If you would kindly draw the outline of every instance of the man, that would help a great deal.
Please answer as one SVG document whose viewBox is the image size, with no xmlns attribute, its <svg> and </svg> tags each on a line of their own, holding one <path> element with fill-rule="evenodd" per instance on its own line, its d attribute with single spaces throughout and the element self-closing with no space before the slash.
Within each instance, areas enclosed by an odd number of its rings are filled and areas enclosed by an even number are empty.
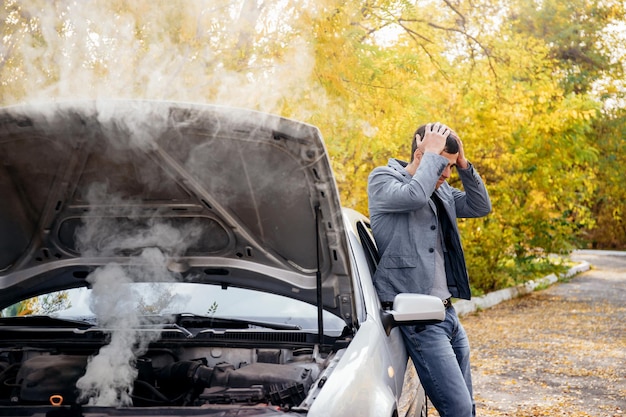
<svg viewBox="0 0 626 417">
<path fill-rule="evenodd" d="M 381 256 L 374 278 L 374 283 L 383 306 L 389 306 L 397 293 L 418 293 L 440 297 L 446 307 L 445 321 L 436 324 L 400 327 L 407 349 L 429 398 L 442 417 L 470 417 L 475 415 L 469 359 L 470 350 L 466 334 L 450 301 L 451 297 L 467 299 L 471 297 L 468 277 L 456 219 L 486 216 L 491 210 L 491 203 L 485 185 L 471 163 L 466 159 L 461 140 L 451 129 L 440 123 L 430 123 L 417 129 L 413 139 L 411 161 L 407 163 L 391 158 L 387 166 L 374 168 L 368 179 L 369 212 L 373 234 Z M 464 191 L 452 187 L 447 182 L 453 166 L 457 167 Z"/>
</svg>

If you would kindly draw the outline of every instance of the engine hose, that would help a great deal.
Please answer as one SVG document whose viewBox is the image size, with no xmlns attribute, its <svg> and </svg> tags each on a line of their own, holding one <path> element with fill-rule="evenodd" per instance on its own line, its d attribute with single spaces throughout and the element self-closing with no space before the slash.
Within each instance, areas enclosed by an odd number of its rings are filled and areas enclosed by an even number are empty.
<svg viewBox="0 0 626 417">
<path fill-rule="evenodd" d="M 181 361 L 172 364 L 162 369 L 159 373 L 159 378 L 171 381 L 175 381 L 181 384 L 186 384 L 195 386 L 200 385 L 204 387 L 209 387 L 213 373 L 213 368 L 208 367 L 197 361 Z"/>
<path fill-rule="evenodd" d="M 17 371 L 21 365 L 20 363 L 14 363 L 3 368 L 0 372 L 0 379 L 4 386 L 15 387 L 21 387 L 21 384 L 11 381 L 11 377 L 14 381 L 17 374 Z M 15 372 L 15 375 L 11 376 L 10 372 Z"/>
<path fill-rule="evenodd" d="M 134 382 L 141 385 L 149 390 L 153 394 L 158 398 L 158 400 L 152 399 L 147 398 L 135 395 L 131 395 L 131 397 L 145 401 L 149 402 L 158 403 L 171 403 L 172 401 L 163 394 L 154 386 L 144 381 L 138 380 Z"/>
</svg>

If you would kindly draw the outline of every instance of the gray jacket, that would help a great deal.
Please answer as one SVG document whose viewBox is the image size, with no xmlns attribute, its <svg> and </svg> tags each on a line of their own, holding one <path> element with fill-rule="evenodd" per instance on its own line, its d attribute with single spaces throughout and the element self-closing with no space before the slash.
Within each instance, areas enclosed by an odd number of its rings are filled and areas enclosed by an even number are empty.
<svg viewBox="0 0 626 417">
<path fill-rule="evenodd" d="M 431 294 L 435 272 L 435 252 L 439 223 L 435 204 L 430 197 L 435 192 L 442 200 L 452 225 L 451 235 L 459 247 L 452 264 L 459 267 L 451 268 L 446 262 L 446 271 L 449 289 L 453 297 L 469 299 L 471 295 L 456 219 L 486 216 L 491 210 L 491 202 L 484 183 L 471 164 L 467 169 L 457 169 L 465 191 L 453 188 L 446 181 L 435 191 L 435 185 L 449 161 L 444 157 L 433 153 L 425 153 L 415 174 L 411 176 L 405 169 L 406 163 L 390 158 L 388 165 L 375 168 L 369 175 L 368 184 L 369 214 L 373 233 L 381 258 L 373 280 L 381 301 L 392 301 L 397 293 L 412 293 Z"/>
</svg>

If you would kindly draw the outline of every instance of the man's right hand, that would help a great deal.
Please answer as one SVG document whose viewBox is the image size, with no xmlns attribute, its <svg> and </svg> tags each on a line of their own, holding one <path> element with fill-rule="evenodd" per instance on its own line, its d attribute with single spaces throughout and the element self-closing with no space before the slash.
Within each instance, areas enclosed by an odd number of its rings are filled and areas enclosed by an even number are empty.
<svg viewBox="0 0 626 417">
<path fill-rule="evenodd" d="M 436 123 L 428 123 L 425 128 L 424 138 L 419 143 L 418 147 L 424 152 L 432 152 L 440 155 L 443 151 L 446 143 L 446 138 L 451 134 L 451 129 L 445 125 L 438 122 Z"/>
</svg>

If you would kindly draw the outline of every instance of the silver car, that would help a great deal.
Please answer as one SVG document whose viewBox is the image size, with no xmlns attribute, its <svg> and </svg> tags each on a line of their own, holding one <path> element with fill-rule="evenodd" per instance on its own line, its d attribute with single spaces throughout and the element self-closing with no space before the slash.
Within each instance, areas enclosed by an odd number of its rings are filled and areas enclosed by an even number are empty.
<svg viewBox="0 0 626 417">
<path fill-rule="evenodd" d="M 106 100 L 19 105 L 0 110 L 0 415 L 43 416 L 234 416 L 385 417 L 426 415 L 426 399 L 402 343 L 397 325 L 443 320 L 444 307 L 438 298 L 400 293 L 390 311 L 382 309 L 371 281 L 378 257 L 366 217 L 341 205 L 329 158 L 318 129 L 306 124 L 254 111 L 187 103 Z"/>
</svg>

